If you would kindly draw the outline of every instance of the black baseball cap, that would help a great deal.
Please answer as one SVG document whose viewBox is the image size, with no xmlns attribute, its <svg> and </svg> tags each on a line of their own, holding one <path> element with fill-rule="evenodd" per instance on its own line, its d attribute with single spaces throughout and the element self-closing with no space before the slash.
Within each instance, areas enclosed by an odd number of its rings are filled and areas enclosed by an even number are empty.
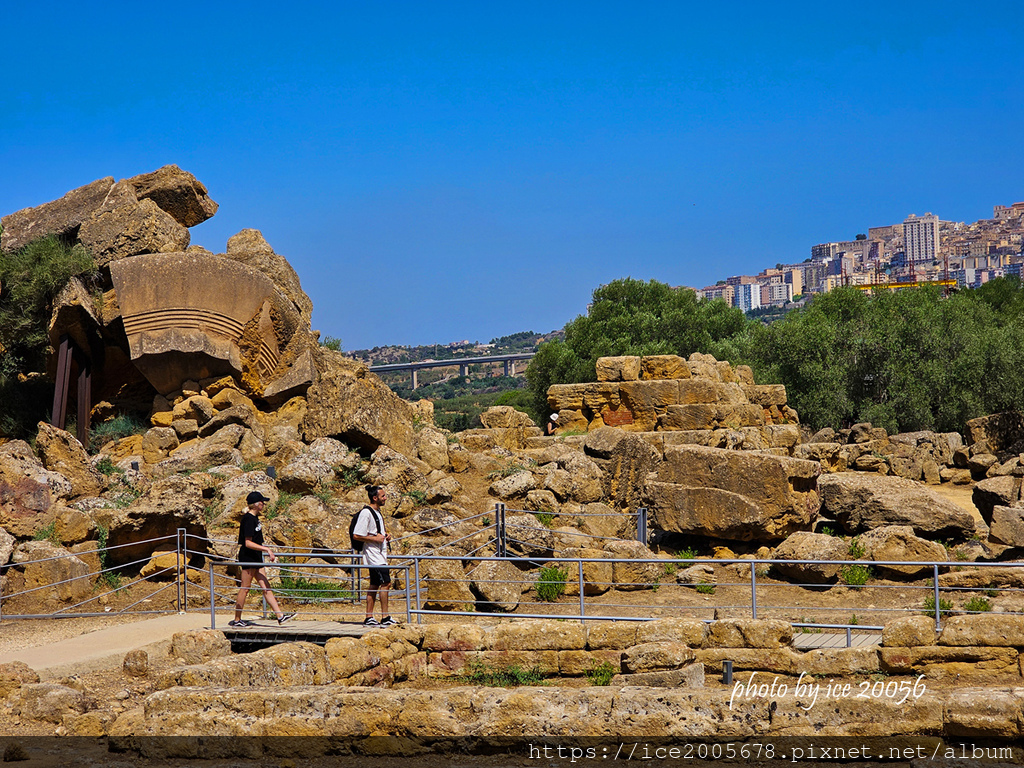
<svg viewBox="0 0 1024 768">
<path fill-rule="evenodd" d="M 258 502 L 266 502 L 270 499 L 258 491 L 252 491 L 247 495 L 246 500 L 247 505 L 252 505 Z"/>
</svg>

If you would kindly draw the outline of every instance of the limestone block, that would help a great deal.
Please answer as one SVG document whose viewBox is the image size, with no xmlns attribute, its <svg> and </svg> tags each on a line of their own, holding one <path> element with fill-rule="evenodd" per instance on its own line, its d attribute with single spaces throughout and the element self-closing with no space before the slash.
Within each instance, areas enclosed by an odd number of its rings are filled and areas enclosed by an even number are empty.
<svg viewBox="0 0 1024 768">
<path fill-rule="evenodd" d="M 880 526 L 860 535 L 858 540 L 863 547 L 867 558 L 874 561 L 900 561 L 929 563 L 936 561 L 944 562 L 949 559 L 943 544 L 916 537 L 911 526 Z M 892 566 L 878 565 L 879 572 L 909 576 L 920 576 L 926 572 L 931 573 L 933 569 L 930 565 L 898 565 Z"/>
<path fill-rule="evenodd" d="M 955 738 L 997 740 L 1002 743 L 1020 740 L 1022 732 L 1019 714 L 1022 703 L 1020 689 L 1006 691 L 987 690 L 984 696 L 979 696 L 976 691 L 952 691 L 946 698 L 944 704 L 944 733 Z"/>
<path fill-rule="evenodd" d="M 658 641 L 640 644 L 625 650 L 623 654 L 622 663 L 624 671 L 631 673 L 649 672 L 670 669 L 677 669 L 694 661 L 696 656 L 692 648 L 683 643 L 674 641 Z"/>
<path fill-rule="evenodd" d="M 47 541 L 25 541 L 15 549 L 11 562 L 19 567 L 24 579 L 24 590 L 39 590 L 36 595 L 65 602 L 74 603 L 84 599 L 92 592 L 92 583 L 87 566 L 83 561 L 66 550 Z"/>
<path fill-rule="evenodd" d="M 641 373 L 640 378 L 644 380 L 661 379 L 659 380 L 690 378 L 691 374 L 688 364 L 684 359 L 676 355 L 650 355 L 641 357 Z"/>
<path fill-rule="evenodd" d="M 614 584 L 614 573 L 612 564 L 600 562 L 583 562 L 582 566 L 583 572 L 583 586 L 584 594 L 590 596 L 602 594 L 608 591 Z M 571 547 L 563 551 L 561 556 L 572 558 L 604 559 L 611 556 L 600 549 Z M 567 571 L 566 596 L 579 596 L 579 566 L 571 561 L 563 564 Z"/>
<path fill-rule="evenodd" d="M 622 405 L 632 413 L 633 423 L 629 428 L 634 431 L 652 431 L 656 429 L 659 416 L 666 413 L 669 406 L 677 404 L 679 396 L 678 381 L 629 381 L 621 384 L 619 388 L 619 395 Z"/>
<path fill-rule="evenodd" d="M 11 705 L 19 710 L 23 721 L 39 721 L 60 724 L 65 716 L 84 713 L 89 707 L 88 699 L 83 692 L 67 686 L 49 682 L 24 684 L 13 692 L 8 698 Z"/>
<path fill-rule="evenodd" d="M 883 671 L 892 674 L 924 674 L 928 677 L 944 677 L 1019 674 L 1017 649 L 1001 647 L 996 648 L 956 646 L 921 646 L 912 648 L 883 646 L 879 650 Z"/>
<path fill-rule="evenodd" d="M 470 588 L 470 582 L 457 561 L 438 560 L 424 563 L 421 569 L 421 590 L 425 590 L 425 598 L 424 607 L 431 610 L 472 611 L 477 601 Z"/>
<path fill-rule="evenodd" d="M 696 403 L 684 405 L 671 405 L 667 407 L 665 414 L 658 417 L 658 430 L 707 430 L 715 427 L 719 408 L 715 405 L 708 403 Z"/>
<path fill-rule="evenodd" d="M 26 208 L 0 218 L 0 248 L 7 253 L 20 249 L 32 241 L 51 234 L 63 234 L 80 228 L 93 212 L 102 206 L 114 185 L 114 177 L 106 177 L 69 192 L 59 199 L 31 208 Z"/>
<path fill-rule="evenodd" d="M 181 169 L 175 165 L 167 165 L 155 171 L 130 178 L 128 182 L 133 188 L 138 199 L 150 199 L 183 226 L 192 227 L 212 217 L 218 209 L 218 204 L 209 198 L 207 189 L 194 175 Z"/>
<path fill-rule="evenodd" d="M 211 659 L 230 656 L 231 652 L 231 644 L 221 632 L 214 630 L 199 629 L 176 633 L 171 638 L 170 656 L 175 659 L 182 659 L 187 664 L 199 664 Z"/>
<path fill-rule="evenodd" d="M 742 389 L 749 402 L 764 407 L 787 405 L 787 397 L 786 390 L 784 385 L 743 385 Z"/>
<path fill-rule="evenodd" d="M 430 426 L 425 426 L 417 436 L 417 451 L 419 458 L 435 469 L 447 470 L 450 466 L 448 442 L 447 437 L 442 431 Z"/>
<path fill-rule="evenodd" d="M 620 383 L 604 383 L 599 382 L 585 385 L 582 410 L 595 414 L 601 414 L 605 409 L 618 410 L 621 404 Z"/>
<path fill-rule="evenodd" d="M 1007 475 L 984 479 L 977 483 L 972 494 L 972 500 L 987 524 L 991 525 L 993 520 L 993 511 L 996 506 L 1014 507 L 1021 497 L 1021 477 Z"/>
<path fill-rule="evenodd" d="M 43 422 L 39 422 L 36 447 L 43 465 L 47 470 L 61 474 L 71 483 L 73 497 L 98 495 L 106 486 L 105 478 L 92 467 L 87 453 L 79 441 L 67 432 Z"/>
<path fill-rule="evenodd" d="M 537 481 L 532 472 L 525 470 L 497 480 L 490 486 L 489 493 L 503 500 L 507 500 L 518 497 L 522 497 L 537 487 Z"/>
<path fill-rule="evenodd" d="M 618 686 L 634 686 L 670 688 L 703 688 L 705 681 L 704 666 L 700 663 L 690 663 L 678 669 L 663 670 L 630 674 L 619 674 L 612 677 L 611 685 Z"/>
<path fill-rule="evenodd" d="M 193 419 L 200 425 L 206 424 L 214 415 L 217 411 L 211 399 L 201 395 L 195 395 L 184 400 L 173 407 L 172 416 L 173 420 L 186 419 Z"/>
<path fill-rule="evenodd" d="M 173 429 L 166 427 L 154 427 L 147 431 L 143 437 L 142 450 L 144 459 L 147 464 L 155 464 L 167 456 L 169 452 L 177 448 L 179 444 L 177 433 Z"/>
<path fill-rule="evenodd" d="M 861 648 L 829 648 L 813 649 L 804 653 L 800 671 L 810 675 L 823 675 L 831 677 L 868 675 L 880 672 L 880 662 L 878 649 L 871 647 Z"/>
<path fill-rule="evenodd" d="M 1024 616 L 997 614 L 979 614 L 952 617 L 946 620 L 937 644 L 941 646 L 1017 647 L 1024 647 Z"/>
<path fill-rule="evenodd" d="M 426 651 L 438 652 L 443 651 L 487 650 L 490 646 L 492 632 L 488 628 L 473 624 L 431 624 L 424 627 L 424 634 L 421 647 Z"/>
<path fill-rule="evenodd" d="M 550 620 L 523 620 L 498 625 L 494 631 L 493 650 L 582 650 L 586 648 L 586 634 L 583 627 L 576 623 L 569 623 Z"/>
<path fill-rule="evenodd" d="M 822 504 L 822 514 L 835 518 L 851 533 L 858 533 L 885 525 L 910 525 L 918 535 L 934 538 L 968 538 L 974 531 L 974 520 L 969 512 L 919 483 L 901 478 L 873 474 L 849 472 L 823 475 L 817 482 Z"/>
<path fill-rule="evenodd" d="M 637 644 L 637 623 L 631 622 L 601 622 L 587 626 L 587 648 L 591 650 L 625 649 Z"/>
<path fill-rule="evenodd" d="M 79 229 L 78 239 L 91 253 L 98 266 L 105 266 L 113 262 L 142 254 L 183 252 L 189 245 L 190 237 L 188 230 L 177 222 L 154 202 L 148 199 L 138 200 L 123 181 L 114 186 L 110 199 L 99 209 L 92 213 Z"/>
<path fill-rule="evenodd" d="M 7 698 L 11 693 L 25 684 L 39 683 L 40 679 L 38 674 L 23 662 L 15 661 L 0 665 L 0 699 Z"/>
<path fill-rule="evenodd" d="M 634 356 L 624 356 L 620 357 L 601 357 L 596 362 L 596 372 L 598 382 L 614 381 L 629 382 L 636 381 L 639 377 L 641 362 L 641 358 Z"/>
<path fill-rule="evenodd" d="M 793 633 L 792 624 L 777 620 L 734 619 L 713 621 L 708 627 L 706 642 L 707 648 L 757 648 L 766 649 L 786 647 L 792 645 Z"/>
<path fill-rule="evenodd" d="M 789 647 L 771 648 L 708 648 L 695 650 L 696 659 L 708 670 L 722 670 L 722 661 L 729 660 L 733 662 L 734 671 L 755 671 L 775 674 L 798 675 L 804 668 L 803 654 Z"/>
<path fill-rule="evenodd" d="M 704 644 L 708 625 L 701 621 L 694 619 L 674 618 L 656 620 L 642 623 L 637 630 L 636 640 L 637 644 L 667 641 L 680 642 L 692 648 L 701 648 Z"/>
<path fill-rule="evenodd" d="M 578 677 L 605 664 L 609 664 L 617 671 L 621 670 L 621 663 L 622 651 L 616 650 L 567 650 L 558 652 L 559 672 L 562 676 Z"/>
<path fill-rule="evenodd" d="M 783 560 L 819 560 L 826 561 L 849 560 L 849 545 L 841 538 L 803 531 L 799 531 L 792 534 L 776 548 L 774 559 Z M 841 566 L 829 562 L 814 564 L 777 564 L 773 567 L 786 578 L 799 583 L 824 584 L 834 581 Z"/>
<path fill-rule="evenodd" d="M 986 443 L 991 450 L 999 451 L 1024 438 L 1024 414 L 1012 411 L 972 419 L 966 422 L 966 435 L 968 444 Z"/>
<path fill-rule="evenodd" d="M 1024 508 L 1003 506 L 996 506 L 992 509 L 989 533 L 989 539 L 1013 547 L 1024 547 Z"/>
<path fill-rule="evenodd" d="M 704 377 L 697 377 L 690 379 L 678 381 L 678 403 L 684 405 L 704 403 L 705 404 L 717 404 L 722 399 L 724 391 L 720 382 L 716 379 L 711 379 Z"/>
<path fill-rule="evenodd" d="M 902 647 L 935 646 L 938 634 L 935 629 L 935 622 L 933 617 L 919 615 L 899 618 L 888 622 L 884 625 L 882 636 L 882 645 L 889 647 Z"/>
<path fill-rule="evenodd" d="M 583 515 L 580 530 L 588 534 L 605 538 L 618 538 L 622 533 L 628 519 L 626 515 L 601 502 L 594 502 L 583 506 Z"/>
<path fill-rule="evenodd" d="M 478 562 L 469 572 L 472 588 L 480 597 L 485 606 L 507 613 L 515 611 L 519 604 L 523 589 L 524 580 L 522 572 L 514 565 L 506 560 Z"/>
<path fill-rule="evenodd" d="M 659 582 L 665 575 L 663 564 L 656 562 L 645 563 L 631 561 L 641 559 L 654 559 L 654 554 L 648 548 L 638 541 L 619 541 L 607 542 L 605 549 L 611 556 L 621 560 L 613 564 L 613 579 L 618 590 L 632 591 L 650 588 L 654 584 Z"/>
<path fill-rule="evenodd" d="M 566 410 L 583 411 L 584 398 L 588 385 L 584 384 L 556 384 L 548 388 L 547 395 L 548 407 L 555 412 Z"/>
<path fill-rule="evenodd" d="M 817 463 L 795 459 L 691 445 L 666 447 L 664 461 L 649 478 L 647 492 L 648 506 L 662 530 L 739 540 L 780 539 L 795 531 L 807 528 L 818 511 L 818 497 L 814 483 L 821 468 Z"/>
<path fill-rule="evenodd" d="M 743 427 L 755 427 L 765 425 L 764 413 L 761 406 L 741 403 L 720 405 L 716 409 L 715 420 L 723 426 L 733 429 L 739 429 Z"/>
</svg>

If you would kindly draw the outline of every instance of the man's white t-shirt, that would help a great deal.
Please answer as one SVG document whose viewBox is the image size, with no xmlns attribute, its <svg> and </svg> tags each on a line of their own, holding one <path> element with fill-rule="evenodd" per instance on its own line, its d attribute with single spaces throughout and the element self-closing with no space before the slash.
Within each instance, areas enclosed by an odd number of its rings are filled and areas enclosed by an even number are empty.
<svg viewBox="0 0 1024 768">
<path fill-rule="evenodd" d="M 360 512 L 353 530 L 353 534 L 359 536 L 372 536 L 385 533 L 383 517 L 367 505 Z M 387 567 L 387 542 L 379 542 L 363 541 L 363 565 L 370 567 Z M 377 518 L 375 523 L 373 516 Z"/>
</svg>

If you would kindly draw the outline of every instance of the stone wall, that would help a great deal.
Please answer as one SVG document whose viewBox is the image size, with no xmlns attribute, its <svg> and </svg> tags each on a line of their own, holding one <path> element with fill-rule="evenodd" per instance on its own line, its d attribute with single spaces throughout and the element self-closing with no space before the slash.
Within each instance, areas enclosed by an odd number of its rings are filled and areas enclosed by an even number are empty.
<svg viewBox="0 0 1024 768">
<path fill-rule="evenodd" d="M 687 442 L 716 447 L 745 447 L 757 449 L 788 449 L 796 442 L 798 414 L 787 405 L 785 387 L 781 385 L 757 385 L 748 366 L 733 366 L 710 355 L 695 353 L 687 360 L 674 355 L 611 357 L 597 359 L 597 383 L 553 385 L 548 391 L 548 406 L 558 414 L 559 432 L 590 431 L 607 425 L 635 432 L 680 432 L 688 434 Z M 791 426 L 789 430 L 769 429 L 781 425 Z"/>
</svg>

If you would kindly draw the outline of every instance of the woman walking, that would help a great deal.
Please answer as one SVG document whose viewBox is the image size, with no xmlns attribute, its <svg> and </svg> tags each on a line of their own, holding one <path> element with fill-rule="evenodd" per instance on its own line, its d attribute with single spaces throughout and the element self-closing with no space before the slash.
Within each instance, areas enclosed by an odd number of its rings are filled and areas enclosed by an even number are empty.
<svg viewBox="0 0 1024 768">
<path fill-rule="evenodd" d="M 247 509 L 240 520 L 238 561 L 242 563 L 241 585 L 236 597 L 234 620 L 229 622 L 230 627 L 245 627 L 252 626 L 254 622 L 241 619 L 242 613 L 251 583 L 255 579 L 260 587 L 267 602 L 277 617 L 279 625 L 293 618 L 297 614 L 282 612 L 269 584 L 263 565 L 263 552 L 267 553 L 270 563 L 276 562 L 276 557 L 269 547 L 264 546 L 262 527 L 259 515 L 269 498 L 257 491 L 251 491 L 246 498 Z"/>
</svg>

